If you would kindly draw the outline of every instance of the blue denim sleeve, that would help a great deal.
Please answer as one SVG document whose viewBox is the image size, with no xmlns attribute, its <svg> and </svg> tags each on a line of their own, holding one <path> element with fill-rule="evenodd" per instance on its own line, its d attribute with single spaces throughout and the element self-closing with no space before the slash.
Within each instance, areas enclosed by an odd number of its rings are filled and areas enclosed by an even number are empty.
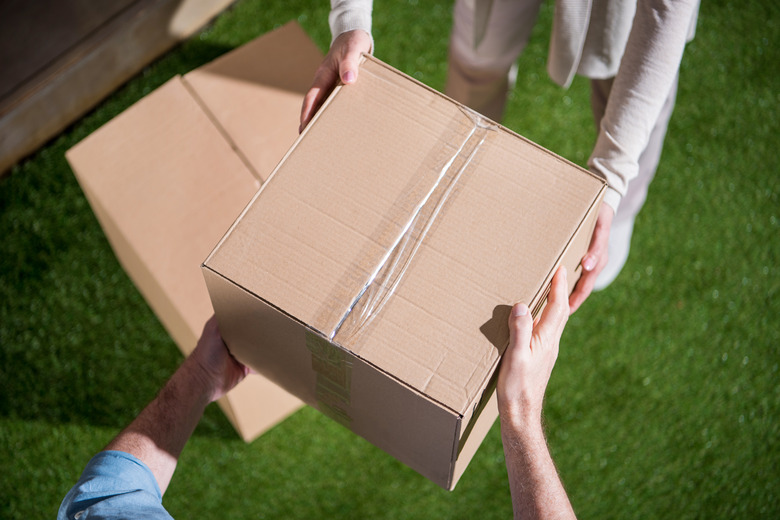
<svg viewBox="0 0 780 520">
<path fill-rule="evenodd" d="M 80 520 L 103 519 L 109 520 L 134 518 L 163 519 L 173 520 L 162 504 L 162 497 L 158 484 L 151 471 L 144 463 L 132 455 L 119 451 L 103 451 L 94 456 L 89 462 L 76 485 L 66 495 L 60 507 L 57 520 Z"/>
</svg>

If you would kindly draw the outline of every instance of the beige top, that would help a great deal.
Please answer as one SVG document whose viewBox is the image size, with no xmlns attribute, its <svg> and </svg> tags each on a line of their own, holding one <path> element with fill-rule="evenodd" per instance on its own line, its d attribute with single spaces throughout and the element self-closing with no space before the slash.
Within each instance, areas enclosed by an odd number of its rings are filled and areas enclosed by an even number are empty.
<svg viewBox="0 0 780 520">
<path fill-rule="evenodd" d="M 615 0 L 557 0 L 548 59 L 548 74 L 557 83 L 567 88 L 576 73 L 595 79 L 615 78 L 595 147 L 588 162 L 589 168 L 605 177 L 609 185 L 604 201 L 616 210 L 629 182 L 638 175 L 638 159 L 648 142 L 650 134 L 676 77 L 686 41 L 692 38 L 695 30 L 699 0 L 638 0 L 634 2 Z M 348 30 L 361 29 L 370 33 L 372 0 L 331 0 L 330 27 L 334 37 Z M 494 0 L 473 0 L 489 2 Z"/>
</svg>

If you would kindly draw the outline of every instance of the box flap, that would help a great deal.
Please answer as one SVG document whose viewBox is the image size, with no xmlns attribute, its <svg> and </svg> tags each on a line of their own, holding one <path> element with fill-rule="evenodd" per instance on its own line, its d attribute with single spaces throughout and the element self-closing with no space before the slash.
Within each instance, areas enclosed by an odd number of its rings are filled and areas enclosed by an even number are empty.
<svg viewBox="0 0 780 520">
<path fill-rule="evenodd" d="M 322 53 L 296 22 L 290 22 L 281 28 L 266 34 L 227 54 L 185 75 L 184 80 L 224 134 L 237 153 L 259 181 L 264 181 L 298 136 L 298 120 L 303 96 L 310 86 L 315 71 L 323 59 Z"/>
<path fill-rule="evenodd" d="M 366 56 L 358 83 L 337 89 L 260 192 L 207 262 L 209 267 L 424 394 L 460 414 L 480 395 L 507 341 L 506 319 L 510 305 L 518 300 L 533 302 L 603 188 L 604 181 L 480 116 L 372 58 Z"/>
</svg>

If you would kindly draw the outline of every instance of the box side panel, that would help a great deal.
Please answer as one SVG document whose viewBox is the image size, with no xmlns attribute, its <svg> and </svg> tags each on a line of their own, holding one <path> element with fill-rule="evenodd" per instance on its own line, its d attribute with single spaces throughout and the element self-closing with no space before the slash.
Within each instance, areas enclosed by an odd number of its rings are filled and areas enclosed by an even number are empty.
<svg viewBox="0 0 780 520">
<path fill-rule="evenodd" d="M 203 324 L 211 313 L 208 295 L 199 271 L 199 264 L 235 217 L 242 204 L 252 196 L 258 185 L 238 160 L 182 85 L 179 78 L 174 78 L 81 142 L 66 154 L 79 182 L 93 205 L 115 251 L 130 276 L 185 354 L 195 346 L 191 339 L 198 337 Z"/>
<path fill-rule="evenodd" d="M 213 312 L 199 265 L 257 187 L 257 183 L 235 156 L 178 78 L 174 78 L 67 152 L 67 158 L 121 264 L 185 356 L 193 349 L 205 322 Z M 300 406 L 300 402 L 256 375 L 241 384 L 219 403 L 243 438 L 252 439 Z M 274 405 L 275 411 L 262 415 L 256 411 L 265 399 Z M 248 388 L 254 388 L 253 401 L 238 398 Z"/>
<path fill-rule="evenodd" d="M 459 480 L 463 475 L 470 462 L 475 455 L 482 442 L 495 422 L 498 414 L 496 395 L 494 391 L 476 420 L 471 427 L 468 437 L 461 448 L 454 465 L 452 482 L 449 488 L 451 491 L 455 487 Z"/>
<path fill-rule="evenodd" d="M 316 375 L 312 369 L 311 356 L 306 346 L 305 327 L 277 310 L 205 265 L 203 274 L 219 324 L 221 333 L 232 354 L 240 361 L 310 405 L 316 405 Z"/>
<path fill-rule="evenodd" d="M 334 345 L 327 340 L 205 266 L 203 270 L 225 341 L 235 357 L 331 418 L 441 486 L 447 488 L 451 480 L 453 454 L 457 440 L 458 417 L 362 360 Z"/>
<path fill-rule="evenodd" d="M 82 189 L 116 257 L 123 269 L 131 279 L 155 314 L 161 321 L 166 330 L 185 356 L 194 348 L 198 338 L 197 331 L 189 327 L 180 310 L 175 308 L 171 300 L 166 296 L 162 287 L 157 281 L 150 268 L 143 260 L 130 241 L 122 232 L 114 214 L 106 207 L 101 197 L 93 191 L 87 182 L 81 182 Z M 79 180 L 84 175 L 90 175 L 81 168 L 80 161 L 68 152 L 66 155 L 74 172 Z"/>
<path fill-rule="evenodd" d="M 231 422 L 245 441 L 250 442 L 301 408 L 303 404 L 300 400 L 263 376 L 256 374 L 250 374 L 224 397 L 225 402 L 219 402 Z"/>
<path fill-rule="evenodd" d="M 457 446 L 459 420 L 458 416 L 393 378 L 388 376 L 364 361 L 357 359 L 354 363 L 352 377 L 352 395 L 350 413 L 353 417 L 350 429 L 438 485 L 447 489 L 452 478 L 452 458 Z"/>
</svg>

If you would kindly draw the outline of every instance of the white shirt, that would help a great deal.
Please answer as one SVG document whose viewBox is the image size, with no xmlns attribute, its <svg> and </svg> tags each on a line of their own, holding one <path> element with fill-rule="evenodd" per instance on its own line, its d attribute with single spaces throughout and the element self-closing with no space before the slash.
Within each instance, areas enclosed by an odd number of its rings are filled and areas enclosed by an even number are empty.
<svg viewBox="0 0 780 520">
<path fill-rule="evenodd" d="M 548 61 L 548 72 L 553 80 L 565 87 L 570 84 L 575 73 L 597 79 L 615 78 L 595 146 L 588 163 L 589 168 L 605 178 L 609 186 L 604 201 L 616 211 L 630 181 L 638 175 L 638 159 L 646 147 L 652 130 L 677 75 L 685 44 L 693 37 L 697 18 L 699 0 L 557 0 Z M 330 27 L 334 38 L 343 32 L 358 29 L 371 33 L 372 0 L 331 0 Z M 494 0 L 473 0 L 489 2 Z"/>
</svg>

